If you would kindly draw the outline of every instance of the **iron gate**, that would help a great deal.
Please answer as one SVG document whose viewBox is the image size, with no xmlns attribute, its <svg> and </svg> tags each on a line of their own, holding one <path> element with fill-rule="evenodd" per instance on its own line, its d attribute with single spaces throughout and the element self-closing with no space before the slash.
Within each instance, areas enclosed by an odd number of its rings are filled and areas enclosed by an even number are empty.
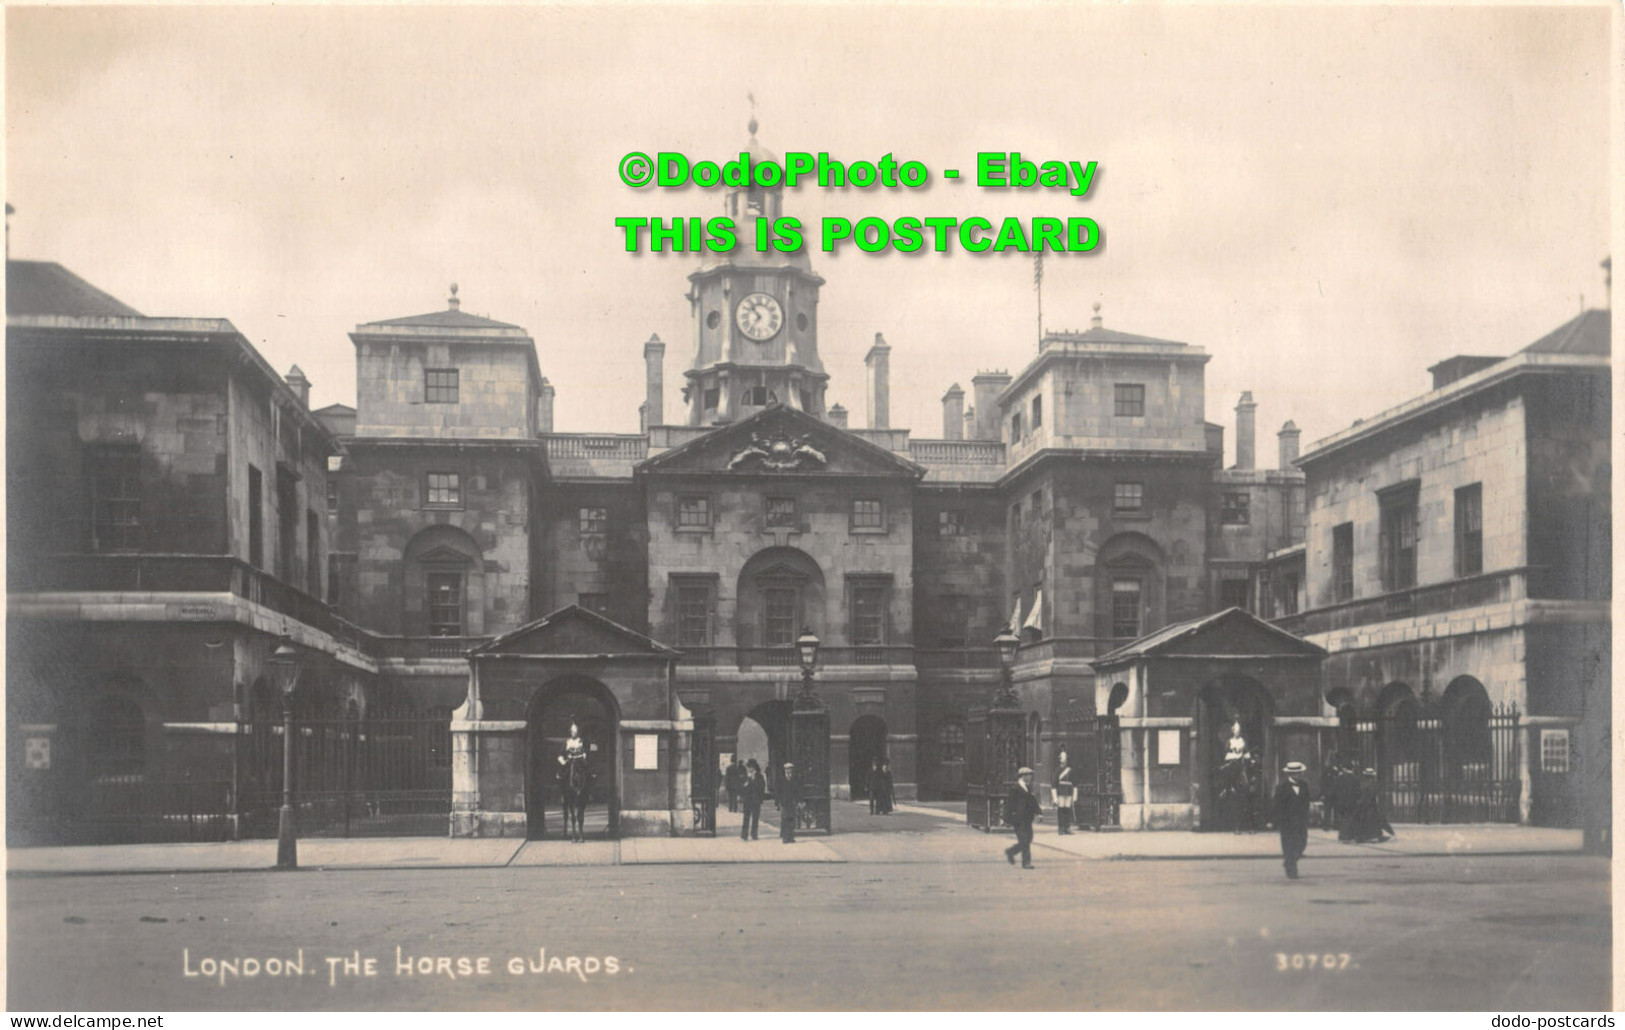
<svg viewBox="0 0 1625 1030">
<path fill-rule="evenodd" d="M 1074 772 L 1076 795 L 1074 813 L 1077 826 L 1098 829 L 1119 827 L 1122 796 L 1120 766 L 1120 729 L 1118 715 L 1073 718 L 1065 723 L 1066 747 Z"/>
<path fill-rule="evenodd" d="M 1355 719 L 1352 746 L 1362 768 L 1374 768 L 1389 821 L 1419 823 L 1518 822 L 1521 781 L 1519 765 L 1519 713 L 1514 705 L 1495 708 L 1485 719 L 1449 718 L 1436 705 Z M 1351 746 L 1346 727 L 1341 745 Z"/>
<path fill-rule="evenodd" d="M 718 781 L 718 763 L 715 742 L 715 715 L 709 708 L 699 709 L 697 705 L 693 717 L 694 727 L 691 738 L 691 794 L 695 834 L 715 836 Z"/>
<path fill-rule="evenodd" d="M 449 716 L 375 719 L 310 719 L 293 721 L 294 761 L 293 799 L 297 831 L 302 836 L 440 836 L 448 834 L 451 799 L 451 740 Z M 244 836 L 275 836 L 281 798 L 283 723 L 247 725 L 242 738 L 249 775 L 243 796 Z"/>
<path fill-rule="evenodd" d="M 971 710 L 967 723 L 966 817 L 968 825 L 989 832 L 1007 827 L 1006 801 L 1016 782 L 1016 772 L 1027 759 L 1027 716 L 1020 708 L 978 707 Z"/>
</svg>

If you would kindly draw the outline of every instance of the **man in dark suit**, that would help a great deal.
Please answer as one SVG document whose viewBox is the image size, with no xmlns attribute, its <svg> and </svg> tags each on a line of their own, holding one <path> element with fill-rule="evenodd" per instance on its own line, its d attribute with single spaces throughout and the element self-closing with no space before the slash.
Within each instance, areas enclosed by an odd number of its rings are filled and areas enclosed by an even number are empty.
<svg viewBox="0 0 1625 1030">
<path fill-rule="evenodd" d="M 1278 788 L 1274 798 L 1274 821 L 1280 837 L 1286 875 L 1292 879 L 1298 878 L 1298 862 L 1306 849 L 1310 802 L 1309 789 L 1305 778 L 1307 770 L 1303 763 L 1294 761 L 1286 764 L 1283 769 L 1285 778 Z"/>
<path fill-rule="evenodd" d="M 1006 803 L 1006 820 L 1014 826 L 1017 840 L 1015 844 L 1005 850 L 1006 859 L 1014 866 L 1017 852 L 1022 855 L 1022 869 L 1032 869 L 1031 850 L 1034 820 L 1040 816 L 1040 804 L 1032 789 L 1033 769 L 1023 766 L 1018 772 L 1016 785 L 1012 788 Z"/>
<path fill-rule="evenodd" d="M 760 812 L 766 790 L 766 781 L 755 758 L 751 758 L 746 765 L 744 780 L 740 791 L 743 805 L 743 817 L 741 833 L 741 840 L 756 840 L 758 835 Z"/>
<path fill-rule="evenodd" d="M 786 843 L 794 843 L 796 826 L 799 815 L 799 803 L 801 799 L 801 783 L 795 772 L 794 763 L 786 762 L 783 767 L 783 777 L 777 796 L 777 802 L 780 812 L 781 842 Z"/>
</svg>

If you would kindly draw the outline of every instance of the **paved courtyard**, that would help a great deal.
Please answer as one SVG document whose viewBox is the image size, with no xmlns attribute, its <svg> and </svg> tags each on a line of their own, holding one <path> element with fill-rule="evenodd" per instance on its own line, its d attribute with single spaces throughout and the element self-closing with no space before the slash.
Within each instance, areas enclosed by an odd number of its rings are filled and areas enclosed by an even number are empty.
<svg viewBox="0 0 1625 1030">
<path fill-rule="evenodd" d="M 1576 854 L 1416 854 L 1355 851 L 1317 837 L 1295 883 L 1267 858 L 1100 861 L 1076 849 L 1040 847 L 1032 873 L 1010 868 L 998 851 L 1008 837 L 986 837 L 938 815 L 904 812 L 885 821 L 852 818 L 846 834 L 786 846 L 774 839 L 706 843 L 799 861 L 625 861 L 628 843 L 546 844 L 536 853 L 573 848 L 581 861 L 524 862 L 530 844 L 504 864 L 458 868 L 331 868 L 325 871 L 15 876 L 9 881 L 9 1006 L 13 1009 L 394 1009 L 449 1008 L 990 1009 L 1600 1009 L 1610 1005 L 1609 888 L 1607 861 Z"/>
</svg>

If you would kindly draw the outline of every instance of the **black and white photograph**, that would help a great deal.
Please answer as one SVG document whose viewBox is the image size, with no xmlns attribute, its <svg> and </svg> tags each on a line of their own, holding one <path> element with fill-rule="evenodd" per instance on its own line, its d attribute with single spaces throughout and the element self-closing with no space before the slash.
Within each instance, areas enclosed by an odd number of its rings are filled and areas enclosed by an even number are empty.
<svg viewBox="0 0 1625 1030">
<path fill-rule="evenodd" d="M 1570 1027 L 1612 1027 L 1612 261 L 1622 204 L 1621 6 L 1152 4 L 5 6 L 5 998 L 12 1014 L 290 1013 L 523 1012 L 1084 1012 L 1439 1013 L 1562 1014 Z"/>
</svg>

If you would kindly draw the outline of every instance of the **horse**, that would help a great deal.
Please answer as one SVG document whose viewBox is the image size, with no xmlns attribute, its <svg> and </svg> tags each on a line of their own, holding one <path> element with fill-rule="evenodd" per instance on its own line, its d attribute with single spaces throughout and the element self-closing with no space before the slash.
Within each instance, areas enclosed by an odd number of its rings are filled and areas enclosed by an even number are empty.
<svg viewBox="0 0 1625 1030">
<path fill-rule="evenodd" d="M 559 774 L 566 828 L 573 842 L 584 842 L 584 820 L 590 784 L 590 776 L 587 768 L 586 755 L 569 756 Z"/>
<path fill-rule="evenodd" d="M 1234 833 L 1251 832 L 1257 829 L 1256 818 L 1256 760 L 1250 754 L 1241 758 L 1230 759 L 1221 764 L 1218 771 L 1218 799 L 1222 810 L 1228 814 Z"/>
</svg>

